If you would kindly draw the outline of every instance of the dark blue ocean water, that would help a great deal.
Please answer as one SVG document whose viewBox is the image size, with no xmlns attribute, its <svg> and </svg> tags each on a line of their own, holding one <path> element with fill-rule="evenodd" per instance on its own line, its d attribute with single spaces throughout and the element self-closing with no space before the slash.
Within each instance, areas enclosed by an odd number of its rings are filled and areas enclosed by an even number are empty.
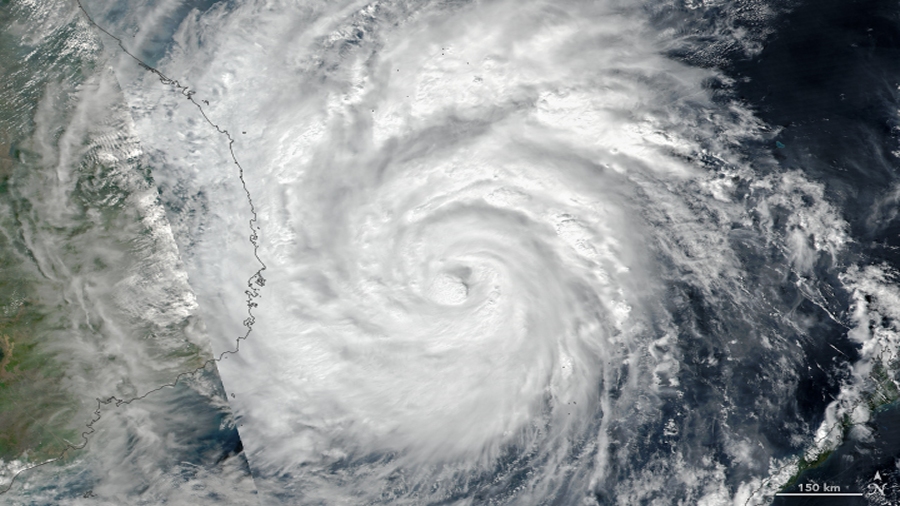
<svg viewBox="0 0 900 506">
<path fill-rule="evenodd" d="M 783 170 L 800 169 L 811 179 L 825 184 L 827 198 L 841 210 L 856 242 L 853 253 L 863 265 L 885 262 L 900 268 L 900 221 L 876 211 L 876 204 L 899 181 L 900 158 L 892 153 L 900 149 L 900 114 L 900 4 L 882 0 L 829 0 L 798 2 L 789 13 L 778 17 L 762 52 L 749 59 L 733 53 L 724 68 L 738 83 L 731 92 L 753 107 L 761 120 L 782 129 L 770 147 Z M 900 404 L 885 405 L 868 426 L 874 433 L 872 441 L 861 441 L 851 436 L 825 463 L 802 474 L 796 483 L 827 483 L 841 486 L 844 491 L 863 491 L 878 470 L 887 482 L 898 484 L 896 462 L 900 454 Z M 842 337 L 847 329 L 820 317 L 822 339 L 805 347 L 809 362 L 827 363 L 835 359 L 835 351 L 822 343 L 829 343 L 851 354 L 854 347 Z M 798 407 L 804 415 L 814 419 L 834 393 L 836 386 L 812 374 L 806 383 Z M 775 504 L 860 504 L 860 499 L 816 499 L 778 498 Z M 832 276 L 828 269 L 818 270 L 823 280 Z M 846 304 L 846 294 L 837 298 Z M 878 504 L 877 493 L 870 498 Z"/>
</svg>

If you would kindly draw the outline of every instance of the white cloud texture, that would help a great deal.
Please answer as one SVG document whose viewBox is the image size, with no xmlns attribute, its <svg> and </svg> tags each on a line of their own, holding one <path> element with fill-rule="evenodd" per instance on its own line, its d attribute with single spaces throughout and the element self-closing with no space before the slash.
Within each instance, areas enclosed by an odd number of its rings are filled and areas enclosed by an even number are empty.
<svg viewBox="0 0 900 506">
<path fill-rule="evenodd" d="M 776 172 L 773 159 L 754 151 L 770 132 L 738 103 L 713 99 L 707 82 L 725 77 L 665 57 L 675 35 L 652 27 L 642 6 L 621 2 L 311 2 L 247 1 L 174 15 L 183 5 L 165 1 L 119 15 L 109 6 L 89 6 L 129 47 L 193 90 L 210 120 L 230 133 L 259 217 L 267 280 L 251 339 L 218 364 L 263 501 L 309 504 L 538 503 L 560 497 L 569 504 L 601 498 L 626 504 L 677 497 L 685 503 L 742 504 L 767 483 L 786 480 L 760 425 L 745 422 L 750 415 L 774 420 L 797 389 L 799 359 L 787 353 L 806 329 L 775 289 L 787 280 L 825 312 L 834 309 L 811 276 L 819 262 L 838 262 L 849 241 L 844 225 L 820 187 L 797 172 Z M 196 305 L 217 353 L 231 349 L 243 326 L 245 281 L 258 267 L 247 242 L 249 209 L 225 140 L 183 98 L 107 44 L 169 221 Z M 733 386 L 704 384 L 701 395 L 683 383 L 704 366 L 736 379 L 744 368 L 759 367 L 769 389 L 741 399 Z M 734 467 L 698 453 L 690 420 L 708 415 L 718 423 L 718 438 Z M 648 433 L 672 450 L 667 456 L 647 449 Z M 789 425 L 803 443 L 812 441 L 813 428 Z M 690 337 L 707 336 L 714 351 L 695 349 Z M 158 47 L 153 32 L 172 33 L 172 47 Z M 706 329 L 689 315 L 703 311 L 713 323 Z M 700 405 L 703 414 L 667 408 Z"/>
</svg>

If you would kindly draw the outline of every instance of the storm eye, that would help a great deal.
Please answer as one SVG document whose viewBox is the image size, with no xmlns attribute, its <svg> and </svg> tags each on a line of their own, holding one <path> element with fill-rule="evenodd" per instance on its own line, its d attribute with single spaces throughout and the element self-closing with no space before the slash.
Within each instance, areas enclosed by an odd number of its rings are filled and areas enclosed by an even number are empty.
<svg viewBox="0 0 900 506">
<path fill-rule="evenodd" d="M 467 300 L 469 292 L 469 287 L 465 281 L 456 275 L 448 272 L 442 272 L 435 277 L 429 287 L 427 292 L 430 299 L 440 304 L 449 305 L 457 305 L 461 304 Z"/>
</svg>

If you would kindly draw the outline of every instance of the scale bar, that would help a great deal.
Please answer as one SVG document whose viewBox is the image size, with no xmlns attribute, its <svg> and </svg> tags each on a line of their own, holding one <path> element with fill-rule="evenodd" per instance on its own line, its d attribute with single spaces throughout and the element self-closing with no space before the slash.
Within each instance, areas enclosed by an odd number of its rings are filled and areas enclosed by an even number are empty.
<svg viewBox="0 0 900 506">
<path fill-rule="evenodd" d="M 825 492 L 821 493 L 776 493 L 775 496 L 794 497 L 823 497 L 827 496 L 832 497 L 862 497 L 863 493 L 859 492 L 851 493 L 840 493 Z"/>
</svg>

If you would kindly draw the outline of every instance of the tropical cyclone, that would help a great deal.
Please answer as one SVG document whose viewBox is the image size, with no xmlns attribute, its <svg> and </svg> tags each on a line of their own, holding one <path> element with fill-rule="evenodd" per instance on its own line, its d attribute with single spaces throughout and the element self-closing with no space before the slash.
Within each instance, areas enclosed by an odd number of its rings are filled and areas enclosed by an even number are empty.
<svg viewBox="0 0 900 506">
<path fill-rule="evenodd" d="M 849 239 L 846 225 L 815 183 L 796 170 L 783 170 L 765 149 L 773 133 L 737 101 L 714 93 L 709 83 L 728 83 L 727 77 L 665 58 L 671 32 L 654 32 L 640 8 L 612 2 L 566 4 L 491 2 L 453 6 L 438 4 L 247 4 L 188 17 L 164 66 L 170 74 L 184 75 L 228 122 L 247 126 L 234 145 L 248 161 L 248 184 L 260 203 L 262 249 L 272 273 L 258 321 L 260 336 L 221 369 L 257 481 L 266 494 L 282 497 L 281 479 L 289 479 L 304 502 L 410 503 L 484 499 L 526 504 L 557 497 L 633 503 L 663 497 L 689 502 L 763 501 L 787 479 L 769 471 L 797 464 L 794 456 L 814 445 L 814 429 L 795 405 L 805 358 L 792 350 L 824 340 L 811 321 L 840 311 L 826 286 L 843 269 Z M 220 321 L 212 335 L 229 336 L 231 308 L 218 294 L 241 261 L 218 254 L 241 230 L 229 207 L 236 197 L 221 188 L 216 176 L 169 163 L 159 177 L 186 181 L 213 218 L 200 229 L 175 219 L 174 229 L 192 232 L 185 252 L 207 321 Z M 173 132 L 196 132 L 166 99 L 136 87 L 130 93 L 136 111 L 170 110 L 176 127 L 140 120 L 142 138 L 189 166 L 215 154 L 200 146 L 187 151 Z M 807 297 L 821 313 L 798 315 L 797 296 Z M 201 204 L 170 197 L 179 207 Z"/>
<path fill-rule="evenodd" d="M 763 504 L 800 469 L 837 445 L 846 428 L 868 420 L 873 392 L 896 392 L 895 272 L 887 265 L 864 265 L 841 213 L 819 180 L 770 156 L 777 132 L 728 91 L 735 84 L 719 71 L 695 67 L 665 55 L 673 51 L 703 52 L 689 29 L 661 29 L 664 8 L 613 1 L 556 3 L 498 1 L 459 4 L 440 2 L 232 2 L 190 10 L 175 2 L 141 4 L 123 12 L 114 5 L 84 5 L 116 39 L 105 50 L 117 82 L 105 70 L 72 96 L 76 111 L 110 110 L 121 136 L 103 131 L 86 152 L 99 161 L 127 161 L 112 172 L 143 198 L 115 199 L 158 240 L 153 247 L 85 274 L 121 288 L 116 299 L 94 297 L 85 311 L 116 307 L 164 333 L 161 347 L 210 336 L 255 483 L 266 503 L 317 504 L 642 504 Z M 155 473 L 170 458 L 151 429 L 140 436 L 104 438 L 105 459 L 118 448 L 143 466 L 107 466 L 115 477 Z M 129 406 L 137 420 L 162 412 L 178 428 L 195 422 L 182 407 L 210 403 L 215 413 L 226 408 L 209 386 L 200 404 L 173 397 Z M 104 378 L 133 375 L 145 385 L 198 359 L 193 347 L 185 360 L 166 360 L 156 375 L 139 367 L 98 369 Z M 82 224 L 37 191 L 28 199 L 41 223 Z M 753 36 L 740 40 L 726 20 L 714 23 L 711 46 L 754 50 Z M 39 128 L 33 144 L 61 157 L 79 143 L 53 144 Z M 111 258 L 98 231 L 79 244 L 99 258 Z M 170 501 L 168 483 L 182 483 L 160 470 L 150 493 Z M 61 163 L 54 195 L 68 197 L 66 165 Z M 256 292 L 261 257 L 267 260 L 266 292 Z M 143 181 L 129 164 L 138 155 L 151 172 Z M 250 323 L 255 332 L 233 355 L 234 341 Z M 120 354 L 131 361 L 143 351 L 122 345 Z M 72 119 L 70 141 L 87 127 Z M 145 261 L 160 268 L 126 272 Z M 35 253 L 53 259 L 57 250 L 47 247 Z M 172 290 L 154 291 L 153 276 Z M 121 86 L 122 96 L 95 93 Z M 125 378 L 116 388 L 136 390 Z"/>
</svg>

